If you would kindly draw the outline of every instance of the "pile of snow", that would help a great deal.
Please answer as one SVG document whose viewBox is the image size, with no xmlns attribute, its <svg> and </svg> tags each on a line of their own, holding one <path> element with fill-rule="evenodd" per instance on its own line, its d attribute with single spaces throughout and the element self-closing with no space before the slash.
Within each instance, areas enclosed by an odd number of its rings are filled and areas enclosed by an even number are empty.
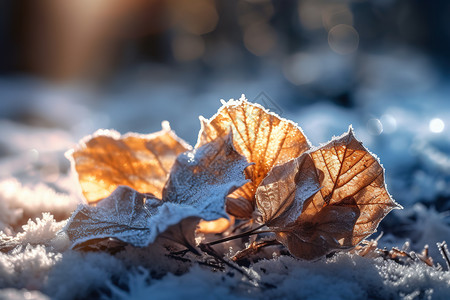
<svg viewBox="0 0 450 300">
<path fill-rule="evenodd" d="M 141 248 L 127 246 L 115 253 L 110 251 L 86 252 L 71 250 L 69 240 L 60 230 L 79 201 L 75 191 L 60 193 L 44 183 L 32 186 L 22 184 L 16 179 L 8 179 L 0 182 L 0 220 L 2 225 L 0 236 L 0 299 L 84 299 L 89 298 L 114 299 L 145 299 L 150 295 L 158 299 L 168 299 L 181 297 L 219 299 L 257 299 L 265 297 L 281 299 L 360 299 L 364 298 L 403 299 L 444 299 L 450 292 L 450 273 L 441 260 L 442 267 L 430 267 L 421 261 L 402 265 L 392 260 L 365 257 L 343 252 L 315 262 L 307 262 L 283 255 L 261 260 L 244 269 L 246 276 L 232 269 L 221 271 L 194 263 L 187 263 L 165 256 L 164 251 L 156 246 Z M 424 243 L 429 243 L 431 256 L 439 258 L 439 254 L 434 242 L 450 237 L 450 228 L 444 215 L 418 204 L 403 212 L 399 218 L 412 245 L 420 250 Z M 389 233 L 379 241 L 381 245 L 402 246 L 403 239 Z"/>
</svg>

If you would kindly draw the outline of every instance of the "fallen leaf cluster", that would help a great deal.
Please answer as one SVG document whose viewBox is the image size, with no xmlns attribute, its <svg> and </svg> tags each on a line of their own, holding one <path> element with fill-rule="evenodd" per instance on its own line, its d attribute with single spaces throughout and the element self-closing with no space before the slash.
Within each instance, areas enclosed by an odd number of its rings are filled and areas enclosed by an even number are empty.
<svg viewBox="0 0 450 300">
<path fill-rule="evenodd" d="M 150 135 L 127 134 L 122 136 L 115 131 L 101 130 L 82 140 L 76 148 L 67 153 L 78 176 L 82 191 L 87 203 L 78 207 L 64 228 L 74 247 L 95 243 L 101 240 L 114 239 L 139 247 L 146 247 L 161 238 L 180 244 L 195 253 L 203 251 L 213 252 L 212 244 L 269 231 L 276 240 L 253 244 L 241 254 L 250 255 L 262 247 L 281 243 L 294 256 L 302 259 L 313 260 L 338 250 L 352 249 L 375 231 L 379 223 L 392 209 L 400 207 L 387 192 L 384 180 L 384 170 L 377 159 L 355 137 L 351 128 L 344 134 L 319 147 L 312 147 L 298 125 L 282 118 L 258 105 L 241 98 L 224 103 L 217 113 L 209 119 L 200 118 L 201 126 L 197 143 L 193 148 L 180 139 L 165 122 L 161 131 Z M 199 232 L 222 233 L 222 239 L 198 246 L 194 238 Z M 240 224 L 251 226 L 256 223 L 261 225 L 246 232 L 234 236 L 229 233 L 239 231 Z"/>
</svg>

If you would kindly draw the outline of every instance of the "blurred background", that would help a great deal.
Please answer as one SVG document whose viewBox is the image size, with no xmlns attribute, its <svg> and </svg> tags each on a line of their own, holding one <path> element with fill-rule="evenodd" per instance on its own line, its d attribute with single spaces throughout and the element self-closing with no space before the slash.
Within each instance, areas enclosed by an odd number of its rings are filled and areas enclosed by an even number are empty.
<svg viewBox="0 0 450 300">
<path fill-rule="evenodd" d="M 239 98 L 243 92 L 250 101 L 259 102 L 284 117 L 298 122 L 314 145 L 327 142 L 334 135 L 341 135 L 352 124 L 357 136 L 384 163 L 389 191 L 406 210 L 391 215 L 383 224 L 384 242 L 408 239 L 418 247 L 450 237 L 449 217 L 446 213 L 450 208 L 450 61 L 450 2 L 442 0 L 429 1 L 411 0 L 287 0 L 279 1 L 257 0 L 222 1 L 206 0 L 37 0 L 0 1 L 0 179 L 13 177 L 25 183 L 44 182 L 62 192 L 69 164 L 62 154 L 82 137 L 100 128 L 113 128 L 123 133 L 130 131 L 145 133 L 159 130 L 161 121 L 168 120 L 179 136 L 194 145 L 200 126 L 197 115 L 209 117 L 215 113 L 222 99 Z"/>
</svg>

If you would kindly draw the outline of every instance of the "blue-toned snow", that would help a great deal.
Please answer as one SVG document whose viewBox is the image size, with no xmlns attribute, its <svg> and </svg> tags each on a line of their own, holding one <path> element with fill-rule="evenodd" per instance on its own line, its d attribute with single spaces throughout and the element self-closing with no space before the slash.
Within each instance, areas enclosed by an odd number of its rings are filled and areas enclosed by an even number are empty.
<svg viewBox="0 0 450 300">
<path fill-rule="evenodd" d="M 189 83 L 174 85 L 172 81 L 152 77 L 144 72 L 132 76 L 126 84 L 104 92 L 95 92 L 85 87 L 56 87 L 30 79 L 0 79 L 0 237 L 2 242 L 21 245 L 6 253 L 0 252 L 0 299 L 84 299 L 89 296 L 104 299 L 145 299 L 150 296 L 156 299 L 244 299 L 263 298 L 286 299 L 448 299 L 450 292 L 450 274 L 436 246 L 436 242 L 450 241 L 450 121 L 450 80 L 439 77 L 430 65 L 419 56 L 405 56 L 401 53 L 396 56 L 369 56 L 365 58 L 367 80 L 355 87 L 351 97 L 353 105 L 344 108 L 326 100 L 308 101 L 300 89 L 291 88 L 269 67 L 252 79 L 212 79 L 200 89 L 191 88 Z M 304 262 L 284 256 L 258 262 L 246 271 L 261 284 L 250 283 L 237 272 L 212 272 L 210 268 L 194 266 L 181 275 L 152 276 L 150 269 L 158 262 L 160 270 L 179 271 L 179 267 L 169 259 L 154 261 L 161 254 L 156 250 L 128 248 L 115 256 L 101 252 L 84 253 L 68 250 L 67 238 L 55 235 L 64 225 L 64 221 L 82 200 L 79 189 L 63 153 L 84 136 L 100 128 L 114 128 L 122 132 L 131 131 L 147 133 L 159 130 L 161 121 L 168 120 L 179 136 L 194 145 L 199 128 L 198 115 L 212 116 L 220 105 L 219 99 L 239 98 L 243 92 L 250 101 L 257 100 L 283 116 L 298 123 L 314 145 L 327 142 L 334 135 L 341 135 L 352 124 L 356 135 L 370 151 L 376 154 L 385 168 L 388 188 L 394 199 L 406 209 L 392 212 L 379 226 L 384 233 L 379 247 L 401 247 L 408 240 L 412 250 L 421 251 L 427 243 L 430 248 L 430 255 L 444 267 L 441 271 L 421 263 L 403 266 L 391 261 L 361 257 L 344 253 L 316 262 Z M 26 113 L 43 122 L 28 124 L 13 117 Z M 320 88 L 332 82 L 325 80 L 310 83 Z M 266 282 L 272 288 L 262 287 Z"/>
</svg>

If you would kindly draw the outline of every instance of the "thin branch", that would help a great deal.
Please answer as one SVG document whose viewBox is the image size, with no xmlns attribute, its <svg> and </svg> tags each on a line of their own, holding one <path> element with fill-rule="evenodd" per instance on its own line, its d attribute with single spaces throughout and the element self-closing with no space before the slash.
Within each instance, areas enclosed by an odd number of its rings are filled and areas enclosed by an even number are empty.
<svg viewBox="0 0 450 300">
<path fill-rule="evenodd" d="M 243 259 L 251 255 L 253 255 L 259 252 L 262 248 L 275 245 L 279 245 L 280 244 L 277 240 L 273 239 L 275 240 L 265 240 L 257 242 L 254 242 L 247 248 L 237 252 L 231 259 L 231 260 L 235 262 Z"/>
<path fill-rule="evenodd" d="M 450 254 L 445 241 L 441 242 L 443 243 L 437 243 L 437 245 L 439 249 L 442 256 L 446 262 L 447 266 L 447 270 L 450 271 Z"/>
<path fill-rule="evenodd" d="M 221 257 L 210 245 L 206 244 L 201 244 L 200 243 L 199 248 L 206 253 L 212 256 L 219 261 L 242 274 L 244 276 L 251 281 L 255 281 L 255 279 L 245 272 L 239 267 Z"/>
<path fill-rule="evenodd" d="M 249 236 L 261 233 L 270 232 L 272 231 L 259 231 L 259 232 L 256 230 L 260 229 L 266 225 L 264 224 L 261 225 L 255 228 L 245 232 L 237 235 L 231 236 L 214 241 L 205 244 L 210 246 L 225 242 L 240 238 Z"/>
</svg>

